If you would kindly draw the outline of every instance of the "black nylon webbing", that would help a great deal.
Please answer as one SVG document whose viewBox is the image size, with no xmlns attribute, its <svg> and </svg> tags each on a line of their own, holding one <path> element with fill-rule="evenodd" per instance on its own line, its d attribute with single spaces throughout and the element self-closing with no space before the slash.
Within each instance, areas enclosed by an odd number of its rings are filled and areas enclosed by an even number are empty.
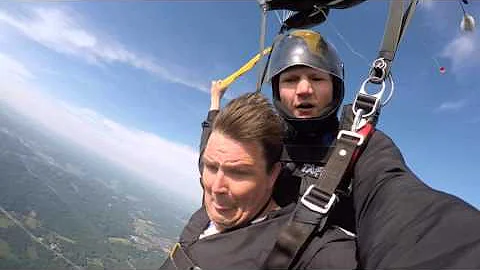
<svg viewBox="0 0 480 270">
<path fill-rule="evenodd" d="M 320 230 L 325 224 L 326 220 L 323 215 L 319 215 L 312 219 L 313 214 L 308 220 L 308 214 L 310 210 L 301 204 L 298 204 L 291 221 L 281 230 L 273 249 L 264 265 L 261 269 L 286 269 L 287 265 L 289 269 L 295 264 L 298 259 L 296 255 L 301 253 L 307 247 L 307 243 L 309 243 L 314 231 L 318 229 Z"/>
<path fill-rule="evenodd" d="M 185 252 L 179 243 L 177 243 L 174 247 L 173 251 L 169 254 L 169 257 L 173 264 L 177 270 L 201 270 L 201 268 L 195 265 Z"/>
<path fill-rule="evenodd" d="M 412 17 L 414 13 L 418 0 L 411 0 L 404 14 L 404 0 L 391 0 L 388 18 L 385 28 L 384 37 L 381 47 L 380 51 L 379 56 L 384 58 L 390 61 L 393 61 L 396 52 L 399 44 Z"/>
<path fill-rule="evenodd" d="M 326 177 L 319 182 L 322 192 L 327 194 L 332 195 L 340 182 L 344 177 L 353 155 L 357 147 L 358 138 L 354 137 L 343 136 L 337 140 L 335 149 L 325 167 L 326 173 Z"/>
<path fill-rule="evenodd" d="M 298 260 L 301 253 L 307 246 L 314 231 L 321 231 L 326 223 L 326 214 L 314 211 L 301 202 L 298 201 L 294 214 L 289 222 L 282 230 L 279 235 L 272 251 L 269 255 L 264 265 L 263 269 L 272 269 L 289 268 L 293 267 Z M 326 174 L 319 174 L 323 178 L 318 179 L 316 184 L 308 194 L 306 193 L 302 198 L 316 205 L 325 206 L 334 193 L 335 190 L 347 171 L 349 165 L 352 157 L 357 147 L 358 137 L 342 136 L 337 141 L 333 152 L 325 167 Z"/>
<path fill-rule="evenodd" d="M 399 41 L 401 26 L 403 15 L 403 0 L 392 0 L 390 3 L 389 13 L 388 16 L 388 20 L 385 26 L 384 36 L 379 53 L 379 57 L 382 57 L 390 61 L 394 59 L 395 54 Z"/>
<path fill-rule="evenodd" d="M 378 58 L 382 58 L 387 60 L 387 66 L 383 75 L 381 79 L 373 78 L 371 82 L 377 83 L 381 83 L 388 75 L 390 71 L 391 62 L 393 61 L 400 42 L 413 15 L 417 4 L 419 0 L 411 0 L 407 8 L 404 13 L 404 0 L 391 0 L 390 4 L 389 13 L 386 25 L 385 24 L 384 36 L 379 52 Z"/>
</svg>

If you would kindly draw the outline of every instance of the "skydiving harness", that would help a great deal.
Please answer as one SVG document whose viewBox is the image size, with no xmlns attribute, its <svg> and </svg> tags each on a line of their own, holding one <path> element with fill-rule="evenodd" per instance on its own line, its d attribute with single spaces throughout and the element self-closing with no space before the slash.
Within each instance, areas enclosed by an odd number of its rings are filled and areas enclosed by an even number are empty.
<svg viewBox="0 0 480 270">
<path fill-rule="evenodd" d="M 327 161 L 323 171 L 319 173 L 317 179 L 313 179 L 312 173 L 299 176 L 305 181 L 318 184 L 311 184 L 300 199 L 287 226 L 282 229 L 279 234 L 273 250 L 264 265 L 264 269 L 291 268 L 307 246 L 315 231 L 320 231 L 326 223 L 330 209 L 335 205 L 339 198 L 336 193 L 345 191 L 338 188 L 341 180 L 348 176 L 354 164 L 373 132 L 378 118 L 378 111 L 366 119 L 366 123 L 358 130 L 354 132 L 345 128 L 356 124 L 353 114 L 352 105 L 346 105 L 344 109 L 340 126 L 345 127 L 338 133 L 333 151 L 326 151 L 326 147 L 317 148 L 322 153 L 331 152 L 330 156 L 319 158 Z M 201 270 L 202 268 L 192 261 L 187 252 L 177 242 L 169 253 L 169 258 L 177 269 Z M 307 162 L 314 162 L 320 159 L 306 154 L 302 157 L 296 156 L 287 158 L 296 160 L 300 159 Z M 296 153 L 305 152 L 304 148 L 291 151 Z M 308 152 L 312 152 L 311 146 Z"/>
<path fill-rule="evenodd" d="M 331 152 L 323 171 L 314 177 L 310 174 L 301 177 L 304 182 L 306 177 L 310 178 L 307 181 L 311 183 L 299 200 L 290 220 L 277 236 L 277 240 L 263 267 L 265 269 L 292 268 L 296 263 L 314 235 L 316 231 L 321 231 L 326 224 L 330 211 L 338 201 L 337 193 L 344 190 L 338 190 L 340 182 L 347 177 L 348 177 L 367 141 L 373 133 L 378 114 L 368 117 L 362 127 L 356 130 L 354 128 L 355 122 L 352 111 L 350 111 L 350 117 L 346 117 L 352 123 L 352 130 L 344 129 L 340 130 L 337 136 L 334 148 Z M 344 126 L 345 121 L 349 121 L 344 119 L 341 124 Z"/>
<path fill-rule="evenodd" d="M 280 231 L 273 249 L 267 258 L 262 269 L 278 269 L 293 268 L 298 261 L 316 232 L 322 232 L 330 212 L 338 201 L 337 188 L 342 180 L 350 175 L 369 138 L 374 132 L 380 110 L 390 99 L 394 90 L 394 84 L 390 69 L 399 44 L 419 0 L 391 0 L 388 18 L 386 23 L 383 41 L 377 58 L 373 62 L 367 79 L 363 82 L 351 108 L 352 117 L 346 119 L 353 120 L 349 129 L 342 120 L 341 129 L 337 135 L 335 145 L 324 168 L 324 173 L 320 173 L 300 198 L 289 222 Z M 264 49 L 264 41 L 266 26 L 266 14 L 268 10 L 285 9 L 297 10 L 297 14 L 291 17 L 290 25 L 282 25 L 282 31 L 294 27 L 300 27 L 302 23 L 311 24 L 313 20 L 300 22 L 295 19 L 304 20 L 319 13 L 328 14 L 329 4 L 314 5 L 304 9 L 294 9 L 301 3 L 318 3 L 326 1 L 304 0 L 291 1 L 281 0 L 259 0 L 262 11 L 260 47 L 259 59 L 274 47 Z M 188 269 L 201 270 L 190 258 L 178 242 L 169 254 L 169 258 L 177 269 Z M 257 93 L 261 89 L 270 57 L 270 53 L 267 62 L 261 70 L 257 84 Z M 380 89 L 376 94 L 371 94 L 365 89 L 368 83 L 380 85 Z M 390 81 L 390 93 L 386 99 L 382 101 L 386 86 L 385 79 Z M 328 1 L 333 8 L 345 8 L 349 5 L 335 7 L 341 0 Z M 408 6 L 404 12 L 404 4 L 408 1 Z M 362 1 L 354 0 L 355 4 Z"/>
<path fill-rule="evenodd" d="M 337 188 L 342 181 L 351 174 L 357 160 L 365 146 L 367 141 L 373 133 L 380 112 L 380 108 L 389 101 L 393 93 L 394 85 L 390 70 L 398 45 L 413 14 L 419 0 L 411 0 L 404 14 L 404 5 L 403 1 L 393 0 L 390 4 L 389 14 L 381 47 L 378 57 L 373 63 L 367 79 L 363 82 L 352 106 L 353 122 L 350 129 L 341 128 L 337 136 L 335 146 L 325 166 L 323 173 L 317 175 L 311 184 L 300 198 L 290 220 L 278 235 L 277 240 L 263 267 L 264 269 L 293 268 L 296 264 L 312 239 L 317 232 L 322 232 L 332 209 L 338 201 Z M 380 91 L 374 94 L 369 94 L 366 90 L 367 83 L 381 84 Z M 382 98 L 386 87 L 385 81 L 388 77 L 391 87 L 389 96 L 382 103 Z"/>
</svg>

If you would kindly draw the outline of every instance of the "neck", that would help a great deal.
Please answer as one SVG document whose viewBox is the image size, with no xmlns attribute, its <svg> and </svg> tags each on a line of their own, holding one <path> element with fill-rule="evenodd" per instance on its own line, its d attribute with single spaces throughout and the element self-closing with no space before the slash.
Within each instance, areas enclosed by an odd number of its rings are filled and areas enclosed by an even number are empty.
<svg viewBox="0 0 480 270">
<path fill-rule="evenodd" d="M 320 140 L 326 135 L 336 134 L 338 130 L 339 124 L 338 120 L 336 116 L 332 116 L 325 119 L 304 119 L 286 120 L 286 129 L 287 133 L 286 142 L 299 142 L 304 141 L 309 143 Z"/>
<path fill-rule="evenodd" d="M 266 215 L 271 212 L 279 209 L 281 207 L 272 199 L 274 198 L 271 198 L 264 211 L 263 211 L 255 218 L 258 218 Z"/>
<path fill-rule="evenodd" d="M 257 214 L 250 219 L 249 223 L 250 223 L 256 219 L 262 217 L 266 215 L 270 212 L 276 209 L 278 206 L 271 196 L 270 197 L 263 207 L 261 208 Z"/>
</svg>

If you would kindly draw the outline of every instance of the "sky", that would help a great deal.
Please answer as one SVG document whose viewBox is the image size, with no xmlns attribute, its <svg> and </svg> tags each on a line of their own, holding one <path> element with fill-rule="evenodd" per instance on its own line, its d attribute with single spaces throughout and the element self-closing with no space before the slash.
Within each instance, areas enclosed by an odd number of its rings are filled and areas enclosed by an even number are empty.
<svg viewBox="0 0 480 270">
<path fill-rule="evenodd" d="M 37 121 L 53 132 L 62 136 L 138 173 L 142 181 L 149 181 L 180 194 L 180 200 L 200 202 L 201 193 L 197 163 L 201 126 L 209 107 L 209 86 L 211 81 L 228 76 L 259 51 L 260 11 L 256 1 L 59 1 L 1 1 L 0 6 L 0 102 Z M 458 1 L 441 1 L 423 0 L 419 5 L 399 48 L 392 71 L 395 81 L 395 90 L 392 100 L 383 108 L 378 128 L 387 133 L 400 148 L 410 168 L 431 187 L 456 195 L 480 209 L 478 170 L 480 146 L 478 138 L 480 131 L 480 72 L 480 39 L 478 30 L 471 33 L 463 33 L 459 27 L 463 14 Z M 334 44 L 345 62 L 346 103 L 351 103 L 368 73 L 370 63 L 375 59 L 383 36 L 383 29 L 389 2 L 371 0 L 349 9 L 331 11 L 327 22 L 314 28 Z M 230 86 L 225 102 L 242 93 L 254 90 L 258 71 L 254 69 Z M 269 12 L 266 45 L 271 43 L 280 26 L 275 12 Z M 480 2 L 470 1 L 465 10 L 478 20 Z M 270 85 L 265 85 L 262 92 L 270 95 Z M 438 70 L 445 66 L 445 74 Z"/>
</svg>

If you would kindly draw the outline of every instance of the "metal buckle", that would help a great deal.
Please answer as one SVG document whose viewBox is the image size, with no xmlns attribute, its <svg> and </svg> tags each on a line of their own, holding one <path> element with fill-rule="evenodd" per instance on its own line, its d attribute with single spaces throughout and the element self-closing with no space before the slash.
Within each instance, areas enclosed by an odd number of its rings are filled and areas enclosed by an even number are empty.
<svg viewBox="0 0 480 270">
<path fill-rule="evenodd" d="M 357 114 L 360 108 L 357 108 L 357 102 L 359 95 L 362 95 L 374 98 L 376 100 L 375 101 L 372 107 L 372 110 L 368 112 L 364 112 L 363 118 L 364 117 L 365 118 L 370 116 L 373 115 L 380 105 L 380 102 L 385 91 L 385 87 L 386 87 L 385 81 L 382 81 L 380 91 L 374 94 L 370 94 L 365 90 L 366 88 L 366 84 L 370 82 L 367 78 L 362 84 L 360 89 L 355 98 L 355 100 L 352 107 L 354 114 Z"/>
<path fill-rule="evenodd" d="M 380 84 L 383 80 L 384 81 L 387 76 L 387 68 L 389 67 L 387 62 L 385 58 L 381 57 L 381 58 L 376 59 L 372 64 L 369 74 L 369 81 L 376 84 Z"/>
<path fill-rule="evenodd" d="M 343 136 L 347 136 L 352 137 L 359 139 L 358 143 L 357 141 L 357 146 L 359 146 L 363 144 L 365 138 L 364 137 L 364 136 L 355 132 L 350 131 L 346 130 L 340 130 L 337 136 L 337 139 L 339 139 Z"/>
<path fill-rule="evenodd" d="M 351 131 L 354 132 L 358 131 L 361 128 L 366 124 L 367 124 L 367 119 L 363 117 L 364 113 L 364 110 L 360 108 L 356 111 L 352 112 L 354 113 L 354 117 L 353 122 L 351 127 Z"/>
<path fill-rule="evenodd" d="M 311 210 L 322 214 L 326 214 L 330 209 L 333 204 L 336 200 L 337 196 L 333 193 L 328 202 L 325 206 L 319 206 L 307 200 L 306 197 L 311 191 L 311 190 L 316 186 L 312 184 L 307 190 L 301 198 L 301 201 L 303 205 L 304 205 Z"/>
</svg>

